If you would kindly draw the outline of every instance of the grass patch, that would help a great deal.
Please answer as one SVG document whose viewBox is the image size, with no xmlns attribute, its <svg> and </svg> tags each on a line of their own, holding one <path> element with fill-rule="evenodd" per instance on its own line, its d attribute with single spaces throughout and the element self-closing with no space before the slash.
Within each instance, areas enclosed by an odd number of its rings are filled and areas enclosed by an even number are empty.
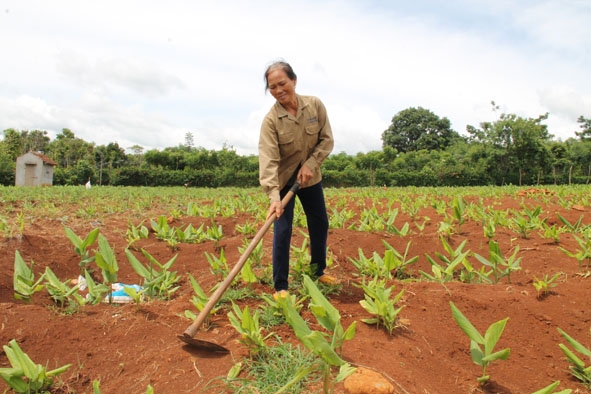
<svg viewBox="0 0 591 394">
<path fill-rule="evenodd" d="M 268 348 L 267 352 L 248 361 L 244 364 L 243 371 L 244 378 L 228 380 L 226 383 L 233 393 L 249 393 L 272 394 L 280 392 L 295 394 L 305 392 L 311 393 L 309 386 L 321 382 L 320 367 L 311 373 L 306 374 L 300 379 L 295 378 L 305 369 L 316 363 L 317 357 L 302 347 L 280 342 L 276 345 Z"/>
</svg>

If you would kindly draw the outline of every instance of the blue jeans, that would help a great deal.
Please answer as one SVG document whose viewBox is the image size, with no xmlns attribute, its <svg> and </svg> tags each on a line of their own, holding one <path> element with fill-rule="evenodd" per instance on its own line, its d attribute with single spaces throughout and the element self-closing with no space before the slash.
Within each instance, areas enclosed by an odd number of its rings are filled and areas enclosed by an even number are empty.
<svg viewBox="0 0 591 394">
<path fill-rule="evenodd" d="M 328 231 L 328 219 L 322 185 L 322 183 L 301 189 L 296 193 L 306 216 L 309 235 L 311 260 L 310 264 L 316 267 L 315 273 L 316 277 L 323 275 L 326 264 L 326 255 Z M 278 291 L 288 289 L 290 246 L 292 232 L 295 198 L 292 198 L 284 209 L 284 213 L 274 222 L 273 253 L 272 259 L 274 288 Z M 280 191 L 281 199 L 290 190 L 290 184 Z"/>
</svg>

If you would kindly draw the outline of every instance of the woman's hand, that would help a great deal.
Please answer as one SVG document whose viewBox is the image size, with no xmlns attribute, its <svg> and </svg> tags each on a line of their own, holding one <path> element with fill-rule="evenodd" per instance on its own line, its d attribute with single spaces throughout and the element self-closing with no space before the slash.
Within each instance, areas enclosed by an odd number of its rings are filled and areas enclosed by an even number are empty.
<svg viewBox="0 0 591 394">
<path fill-rule="evenodd" d="M 305 166 L 307 165 L 302 165 L 299 171 L 296 179 L 298 183 L 302 186 L 306 186 L 306 185 L 310 180 L 312 178 L 313 174 L 309 167 Z"/>
<path fill-rule="evenodd" d="M 278 218 L 280 217 L 284 210 L 282 209 L 282 205 L 281 201 L 274 201 L 276 202 L 271 202 L 271 204 L 268 211 L 267 218 L 268 218 L 274 215 Z"/>
</svg>

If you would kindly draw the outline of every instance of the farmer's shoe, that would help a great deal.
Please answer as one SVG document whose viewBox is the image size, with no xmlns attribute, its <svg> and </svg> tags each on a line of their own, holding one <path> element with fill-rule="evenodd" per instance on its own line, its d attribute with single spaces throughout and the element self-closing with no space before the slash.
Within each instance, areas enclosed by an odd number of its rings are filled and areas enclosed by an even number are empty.
<svg viewBox="0 0 591 394">
<path fill-rule="evenodd" d="M 279 298 L 283 298 L 283 299 L 287 297 L 288 295 L 288 291 L 286 290 L 282 290 L 278 291 L 273 294 L 273 298 L 277 301 Z"/>
<path fill-rule="evenodd" d="M 322 283 L 326 285 L 332 286 L 340 284 L 340 280 L 337 279 L 337 278 L 327 274 L 323 274 L 318 278 L 318 282 Z"/>
</svg>

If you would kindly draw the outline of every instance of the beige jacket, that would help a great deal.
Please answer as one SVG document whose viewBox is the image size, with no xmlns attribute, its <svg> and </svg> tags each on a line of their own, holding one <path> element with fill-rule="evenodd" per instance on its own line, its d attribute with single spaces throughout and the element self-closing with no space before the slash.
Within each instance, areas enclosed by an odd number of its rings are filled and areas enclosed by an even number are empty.
<svg viewBox="0 0 591 394">
<path fill-rule="evenodd" d="M 305 96 L 297 95 L 298 103 L 297 117 L 290 115 L 280 103 L 276 102 L 264 119 L 261 127 L 259 143 L 259 181 L 264 191 L 272 201 L 280 201 L 280 191 L 294 174 L 298 166 L 306 164 L 314 174 L 307 186 L 314 185 L 321 181 L 320 166 L 332 151 L 334 143 L 331 127 L 325 107 L 319 99 L 313 96 Z"/>
</svg>

